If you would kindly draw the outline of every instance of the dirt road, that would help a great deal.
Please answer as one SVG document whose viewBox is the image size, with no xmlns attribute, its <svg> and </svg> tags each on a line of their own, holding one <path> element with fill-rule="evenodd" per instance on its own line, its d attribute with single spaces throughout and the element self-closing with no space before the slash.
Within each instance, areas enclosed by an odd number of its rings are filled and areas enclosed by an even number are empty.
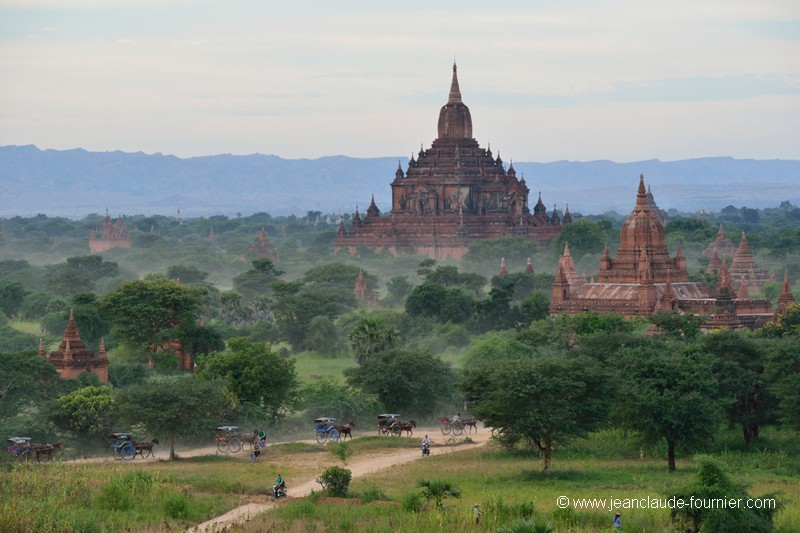
<svg viewBox="0 0 800 533">
<path fill-rule="evenodd" d="M 353 460 L 348 463 L 347 467 L 352 473 L 353 478 L 364 476 L 384 470 L 392 466 L 404 464 L 422 458 L 421 449 L 403 449 L 399 450 L 386 450 L 380 454 Z M 275 506 L 273 502 L 258 502 L 254 501 L 234 509 L 225 514 L 203 523 L 189 530 L 193 533 L 207 533 L 224 531 L 228 526 L 246 521 L 252 517 Z M 470 435 L 475 444 L 452 446 L 443 446 L 445 438 L 441 438 L 438 447 L 434 436 L 434 444 L 432 448 L 432 456 L 453 453 L 460 450 L 482 446 L 488 442 L 490 437 L 490 430 L 483 428 L 479 433 Z M 321 488 L 314 478 L 302 481 L 296 485 L 289 487 L 291 497 L 306 497 L 313 491 Z M 434 435 L 434 429 L 437 433 L 439 428 L 431 428 L 429 434 Z"/>
</svg>

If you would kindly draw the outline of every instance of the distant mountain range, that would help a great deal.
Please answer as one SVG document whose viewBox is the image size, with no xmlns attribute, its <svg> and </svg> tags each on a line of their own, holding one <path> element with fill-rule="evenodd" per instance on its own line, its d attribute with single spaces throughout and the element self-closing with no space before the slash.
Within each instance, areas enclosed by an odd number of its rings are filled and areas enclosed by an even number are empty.
<svg viewBox="0 0 800 533">
<path fill-rule="evenodd" d="M 157 154 L 71 150 L 41 150 L 35 146 L 0 146 L 1 217 L 30 216 L 39 213 L 77 218 L 108 209 L 112 216 L 142 214 L 180 214 L 190 217 L 226 214 L 265 212 L 276 216 L 289 214 L 304 215 L 311 210 L 327 213 L 365 211 L 373 194 L 378 207 L 385 212 L 391 201 L 390 185 L 399 162 L 406 169 L 407 157 L 354 158 L 342 156 L 290 160 L 271 155 L 220 155 L 186 158 Z M 587 162 L 513 162 L 518 176 L 524 175 L 531 192 L 530 205 L 534 206 L 539 190 L 549 211 L 555 203 L 561 211 L 567 203 L 573 213 L 596 214 L 614 210 L 624 214 L 632 209 L 639 174 L 644 174 L 660 207 L 687 212 L 703 209 L 718 210 L 728 205 L 753 208 L 776 207 L 784 200 L 800 205 L 800 160 L 738 160 L 726 156 L 667 162 L 656 160 L 622 163 L 603 160 Z"/>
</svg>

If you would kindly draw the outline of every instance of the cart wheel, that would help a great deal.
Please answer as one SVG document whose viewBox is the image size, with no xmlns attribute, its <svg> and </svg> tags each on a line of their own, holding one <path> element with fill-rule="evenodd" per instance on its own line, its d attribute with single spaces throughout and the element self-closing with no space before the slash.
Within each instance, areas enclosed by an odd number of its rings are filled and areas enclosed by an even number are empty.
<svg viewBox="0 0 800 533">
<path fill-rule="evenodd" d="M 121 455 L 124 460 L 131 460 L 135 458 L 136 452 L 135 447 L 131 443 L 127 443 L 122 446 L 121 450 Z"/>
<path fill-rule="evenodd" d="M 459 436 L 463 434 L 464 428 L 462 424 L 458 423 L 454 425 L 452 429 L 453 433 L 455 436 Z"/>
<path fill-rule="evenodd" d="M 447 435 L 451 432 L 451 428 L 449 424 L 442 424 L 440 429 L 443 435 Z"/>
<path fill-rule="evenodd" d="M 217 443 L 217 448 L 220 453 L 227 453 L 229 450 L 228 444 L 226 441 L 222 440 L 218 440 Z"/>
<path fill-rule="evenodd" d="M 243 443 L 240 437 L 236 436 L 231 438 L 228 444 L 230 451 L 234 453 L 241 451 L 243 448 Z"/>
<path fill-rule="evenodd" d="M 329 442 L 333 443 L 337 443 L 339 440 L 339 436 L 340 438 L 339 432 L 335 429 L 331 429 L 328 434 L 328 438 Z"/>
<path fill-rule="evenodd" d="M 316 440 L 319 444 L 323 444 L 327 441 L 328 435 L 323 431 L 317 431 L 316 434 Z"/>
</svg>

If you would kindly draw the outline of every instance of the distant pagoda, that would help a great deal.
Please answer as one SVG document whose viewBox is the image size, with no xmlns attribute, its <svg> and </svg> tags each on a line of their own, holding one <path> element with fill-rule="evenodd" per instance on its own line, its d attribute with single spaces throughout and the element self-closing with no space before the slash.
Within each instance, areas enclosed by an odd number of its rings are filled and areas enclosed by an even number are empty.
<svg viewBox="0 0 800 533">
<path fill-rule="evenodd" d="M 349 230 L 340 219 L 335 249 L 355 253 L 360 245 L 379 252 L 383 250 L 392 254 L 405 253 L 423 254 L 435 259 L 459 259 L 466 253 L 469 243 L 481 239 L 518 236 L 548 244 L 573 217 L 566 211 L 563 221 L 555 209 L 549 217 L 540 195 L 532 214 L 528 205 L 529 190 L 524 177 L 518 179 L 512 162 L 506 168 L 499 154 L 495 157 L 489 149 L 481 148 L 473 137 L 471 113 L 462 100 L 457 75 L 457 68 L 454 63 L 448 101 L 439 111 L 438 136 L 427 151 L 421 148 L 415 159 L 413 153 L 404 172 L 399 162 L 392 184 L 392 209 L 388 216 L 382 216 L 373 198 L 364 216 L 356 209 Z"/>
<path fill-rule="evenodd" d="M 85 372 L 93 373 L 98 376 L 101 383 L 106 384 L 108 380 L 108 360 L 103 339 L 100 343 L 100 347 L 97 355 L 87 349 L 80 337 L 80 333 L 76 324 L 73 311 L 71 310 L 67 327 L 65 329 L 62 340 L 57 350 L 53 351 L 49 354 L 45 352 L 43 340 L 40 338 L 39 349 L 39 355 L 47 359 L 54 365 L 62 379 L 75 379 Z"/>
<path fill-rule="evenodd" d="M 131 241 L 128 229 L 121 216 L 113 222 L 106 209 L 106 215 L 101 227 L 91 231 L 89 241 L 90 251 L 94 253 L 99 253 L 117 247 L 131 248 Z"/>
</svg>

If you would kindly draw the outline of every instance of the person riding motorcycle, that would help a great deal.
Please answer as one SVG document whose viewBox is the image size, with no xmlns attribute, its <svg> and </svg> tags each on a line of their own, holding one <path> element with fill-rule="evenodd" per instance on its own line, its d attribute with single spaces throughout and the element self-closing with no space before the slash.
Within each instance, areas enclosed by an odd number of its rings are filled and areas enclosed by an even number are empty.
<svg viewBox="0 0 800 533">
<path fill-rule="evenodd" d="M 279 473 L 275 480 L 273 487 L 273 497 L 277 498 L 281 496 L 286 496 L 286 488 L 285 481 Z"/>
<path fill-rule="evenodd" d="M 421 446 L 422 444 L 422 452 L 423 456 L 430 455 L 430 440 L 427 434 L 425 436 L 422 441 Z"/>
</svg>

